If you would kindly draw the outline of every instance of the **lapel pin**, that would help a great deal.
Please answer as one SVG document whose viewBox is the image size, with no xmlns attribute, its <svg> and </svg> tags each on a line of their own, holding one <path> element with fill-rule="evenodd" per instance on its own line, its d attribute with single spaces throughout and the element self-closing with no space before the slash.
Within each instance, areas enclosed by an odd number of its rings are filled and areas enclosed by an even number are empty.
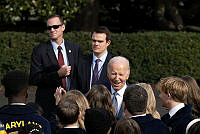
<svg viewBox="0 0 200 134">
<path fill-rule="evenodd" d="M 69 50 L 69 53 L 71 53 L 71 50 Z"/>
</svg>

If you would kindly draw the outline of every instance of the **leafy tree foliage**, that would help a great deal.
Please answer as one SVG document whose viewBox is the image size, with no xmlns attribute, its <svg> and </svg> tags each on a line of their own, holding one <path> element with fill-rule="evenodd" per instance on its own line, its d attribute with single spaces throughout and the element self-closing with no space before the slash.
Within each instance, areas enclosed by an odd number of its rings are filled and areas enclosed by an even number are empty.
<svg viewBox="0 0 200 134">
<path fill-rule="evenodd" d="M 42 20 L 46 20 L 46 19 L 49 15 L 56 14 L 62 15 L 65 21 L 69 22 L 70 20 L 74 18 L 74 16 L 78 13 L 80 9 L 86 5 L 88 0 L 1 0 L 0 3 L 0 21 L 6 23 L 10 23 L 14 24 L 18 21 L 26 21 L 31 19 Z"/>
</svg>

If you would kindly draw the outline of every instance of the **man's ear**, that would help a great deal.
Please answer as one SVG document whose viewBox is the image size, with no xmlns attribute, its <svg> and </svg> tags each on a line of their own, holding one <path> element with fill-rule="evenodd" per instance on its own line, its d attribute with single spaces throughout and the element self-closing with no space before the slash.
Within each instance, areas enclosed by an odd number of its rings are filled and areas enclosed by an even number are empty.
<svg viewBox="0 0 200 134">
<path fill-rule="evenodd" d="M 65 31 L 66 27 L 66 25 L 64 23 L 62 26 L 62 31 Z"/>
<path fill-rule="evenodd" d="M 167 93 L 167 97 L 170 98 L 171 98 L 171 94 L 169 93 Z"/>
<path fill-rule="evenodd" d="M 111 40 L 107 40 L 109 41 L 106 41 L 108 47 L 111 43 Z"/>
<path fill-rule="evenodd" d="M 133 116 L 128 112 L 128 111 L 126 106 L 124 102 L 123 103 L 123 107 L 124 113 L 123 111 L 124 116 L 129 117 Z"/>
</svg>

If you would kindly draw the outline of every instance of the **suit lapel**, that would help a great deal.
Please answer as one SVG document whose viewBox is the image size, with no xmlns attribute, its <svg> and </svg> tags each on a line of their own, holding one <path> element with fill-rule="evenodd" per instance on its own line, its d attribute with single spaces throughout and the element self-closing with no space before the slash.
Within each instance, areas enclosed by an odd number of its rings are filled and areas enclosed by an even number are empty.
<svg viewBox="0 0 200 134">
<path fill-rule="evenodd" d="M 57 65 L 58 65 L 58 62 L 55 54 L 52 46 L 50 42 L 47 42 L 49 43 L 45 45 L 47 45 L 47 49 L 46 50 L 48 51 L 46 51 L 49 58 L 52 63 L 52 64 Z"/>
<path fill-rule="evenodd" d="M 92 65 L 93 55 L 89 55 L 88 59 L 89 58 L 87 61 L 89 62 L 86 62 L 86 66 L 88 66 L 85 68 L 89 68 L 86 70 L 88 71 L 87 74 L 86 78 L 87 82 L 87 87 L 91 88 L 90 87 L 90 81 L 91 73 L 91 69 Z"/>
<path fill-rule="evenodd" d="M 73 66 L 74 65 L 74 61 L 73 58 L 74 60 L 72 53 L 73 53 L 70 47 L 67 42 L 66 40 L 65 43 L 65 47 L 67 56 L 69 63 L 69 65 Z"/>
<path fill-rule="evenodd" d="M 100 81 L 104 81 L 107 77 L 107 65 L 109 61 L 112 57 L 110 53 L 109 52 L 103 65 L 103 66 L 99 79 Z"/>
</svg>

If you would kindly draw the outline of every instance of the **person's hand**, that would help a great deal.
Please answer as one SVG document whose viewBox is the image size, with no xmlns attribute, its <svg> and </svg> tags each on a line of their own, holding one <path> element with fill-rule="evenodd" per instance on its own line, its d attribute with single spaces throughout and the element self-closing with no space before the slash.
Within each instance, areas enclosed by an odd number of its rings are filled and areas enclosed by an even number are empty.
<svg viewBox="0 0 200 134">
<path fill-rule="evenodd" d="M 64 65 L 57 71 L 59 76 L 62 77 L 66 77 L 70 75 L 71 70 L 71 66 Z"/>
<path fill-rule="evenodd" d="M 65 90 L 61 87 L 57 87 L 56 92 L 54 94 L 56 105 L 59 103 L 62 98 L 65 93 L 66 95 L 66 90 Z"/>
<path fill-rule="evenodd" d="M 168 28 L 172 30 L 175 30 L 176 28 L 176 26 L 174 25 L 175 24 L 170 21 L 168 25 Z"/>
</svg>

